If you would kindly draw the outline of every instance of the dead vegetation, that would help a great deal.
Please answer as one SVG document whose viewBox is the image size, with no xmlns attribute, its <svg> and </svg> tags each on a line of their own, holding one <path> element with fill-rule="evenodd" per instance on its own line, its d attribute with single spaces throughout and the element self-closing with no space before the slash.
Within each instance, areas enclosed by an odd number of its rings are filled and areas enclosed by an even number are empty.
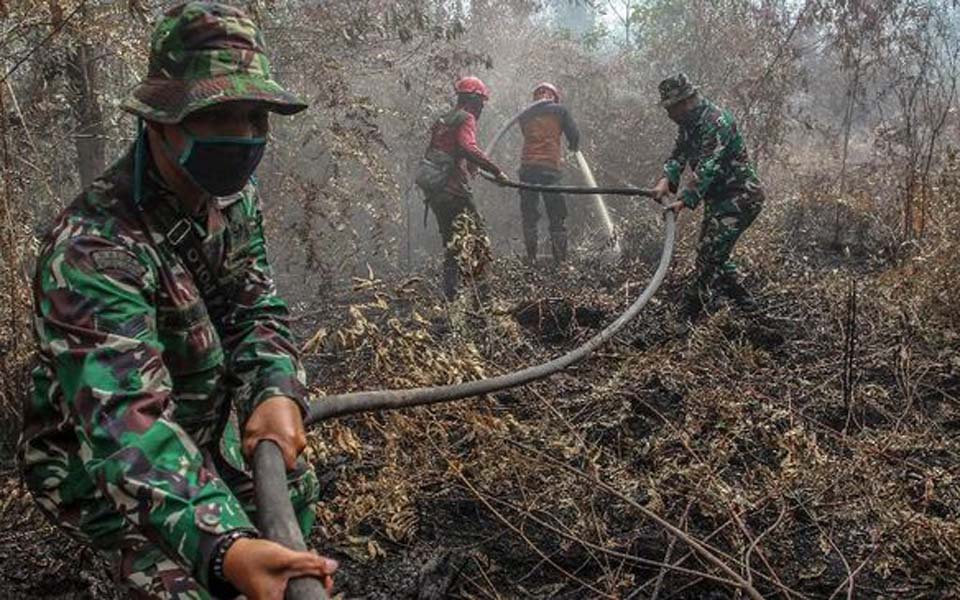
<svg viewBox="0 0 960 600">
<path fill-rule="evenodd" d="M 960 366 L 956 308 L 944 291 L 958 263 L 957 245 L 950 240 L 897 266 L 864 271 L 859 262 L 837 263 L 829 254 L 797 255 L 767 222 L 743 246 L 746 264 L 766 312 L 750 318 L 724 306 L 690 332 L 676 329 L 673 301 L 687 262 L 681 258 L 653 308 L 594 358 L 542 383 L 451 406 L 356 417 L 321 425 L 311 435 L 310 454 L 325 487 L 313 544 L 343 561 L 339 587 L 347 597 L 399 597 L 429 593 L 469 598 L 524 597 L 733 597 L 735 588 L 756 590 L 763 597 L 808 598 L 877 597 L 924 598 L 960 595 L 954 573 L 959 555 Z M 493 280 L 495 308 L 483 317 L 457 324 L 427 278 L 383 281 L 371 273 L 324 311 L 297 320 L 316 393 L 449 383 L 501 372 L 551 357 L 590 336 L 594 330 L 569 315 L 620 312 L 651 270 L 639 258 L 602 271 L 585 268 L 532 272 L 513 261 L 500 259 Z M 8 474 L 6 498 L 1 505 L 4 589 L 44 597 L 48 578 L 59 577 L 78 594 L 52 597 L 112 597 L 101 565 L 85 551 L 79 572 L 62 537 L 45 524 Z M 778 203 L 763 217 L 774 221 L 781 210 Z M 44 557 L 27 564 L 23 555 Z M 957 195 L 942 201 L 956 207 Z"/>
<path fill-rule="evenodd" d="M 416 577 L 389 583 L 374 573 L 413 556 L 452 572 L 453 594 L 464 597 L 728 597 L 736 587 L 753 588 L 766 597 L 949 597 L 959 594 L 954 575 L 960 544 L 957 459 L 960 451 L 960 364 L 954 347 L 957 322 L 949 304 L 929 304 L 942 296 L 943 271 L 956 263 L 956 246 L 949 244 L 901 267 L 863 273 L 853 265 L 817 264 L 817 256 L 796 256 L 767 230 L 746 246 L 747 261 L 761 291 L 767 314 L 757 320 L 723 308 L 690 332 L 676 334 L 669 290 L 658 306 L 596 358 L 544 383 L 449 407 L 349 419 L 317 428 L 312 448 L 332 487 L 321 511 L 320 547 L 350 556 L 342 581 L 347 594 L 397 594 L 417 589 Z M 332 335 L 342 342 L 318 369 L 319 380 L 343 382 L 329 391 L 403 384 L 443 383 L 517 367 L 552 355 L 590 335 L 590 328 L 573 326 L 572 335 L 558 336 L 557 320 L 537 320 L 550 330 L 517 329 L 508 310 L 488 315 L 488 329 L 452 330 L 429 296 L 415 298 L 409 288 L 366 281 L 362 287 L 377 300 L 351 309 L 351 319 Z M 501 297 L 524 298 L 527 308 L 511 315 L 524 323 L 531 306 L 584 306 L 616 312 L 627 304 L 622 290 L 603 293 L 604 284 L 588 271 L 565 271 L 550 284 L 513 263 L 501 261 L 495 283 Z M 642 280 L 643 264 L 620 264 L 615 281 Z M 917 319 L 918 301 L 928 317 Z"/>
<path fill-rule="evenodd" d="M 443 384 L 497 374 L 553 357 L 585 340 L 626 308 L 648 277 L 659 231 L 642 207 L 613 202 L 624 239 L 624 260 L 610 266 L 588 243 L 569 269 L 526 269 L 510 256 L 517 232 L 516 197 L 480 183 L 478 198 L 493 244 L 492 308 L 478 315 L 467 297 L 448 307 L 438 291 L 435 231 L 419 229 L 421 205 L 404 186 L 432 112 L 445 105 L 451 72 L 477 70 L 498 90 L 481 127 L 493 129 L 528 99 L 527 79 L 553 78 L 565 91 L 587 135 L 585 146 L 602 182 L 640 184 L 657 170 L 670 129 L 653 102 L 655 76 L 682 67 L 742 119 L 769 188 L 770 202 L 739 249 L 764 315 L 750 318 L 723 305 L 691 331 L 679 326 L 674 307 L 692 256 L 698 215 L 684 217 L 678 259 L 665 286 L 636 323 L 588 360 L 544 382 L 455 405 L 348 418 L 315 429 L 308 450 L 324 488 L 313 545 L 341 560 L 338 588 L 349 598 L 735 598 L 755 593 L 774 598 L 960 598 L 956 573 L 960 558 L 960 307 L 956 299 L 960 268 L 960 165 L 956 152 L 956 54 L 929 50 L 949 40 L 918 25 L 938 14 L 921 1 L 773 3 L 649 2 L 639 25 L 675 33 L 594 55 L 604 40 L 578 41 L 542 28 L 529 1 L 472 2 L 468 12 L 426 14 L 423 1 L 330 2 L 322 8 L 272 1 L 246 3 L 264 19 L 285 80 L 312 98 L 317 108 L 296 124 L 277 126 L 275 151 L 263 165 L 273 257 L 281 287 L 295 305 L 296 324 L 316 393 Z M 71 140 L 94 123 L 71 108 L 98 98 L 104 102 L 107 156 L 124 147 L 133 128 L 110 108 L 143 66 L 145 14 L 159 2 L 106 2 L 76 17 L 2 89 L 0 251 L 0 597 L 115 599 L 104 563 L 47 524 L 18 484 L 12 458 L 31 355 L 26 267 L 37 234 L 78 187 Z M 9 3 L 2 50 L 22 58 L 75 3 L 26 1 Z M 58 57 L 75 61 L 108 31 L 97 88 L 71 86 L 57 67 Z M 587 240 L 591 214 L 573 205 L 574 238 Z M 486 247 L 472 244 L 468 266 L 487 262 Z"/>
</svg>

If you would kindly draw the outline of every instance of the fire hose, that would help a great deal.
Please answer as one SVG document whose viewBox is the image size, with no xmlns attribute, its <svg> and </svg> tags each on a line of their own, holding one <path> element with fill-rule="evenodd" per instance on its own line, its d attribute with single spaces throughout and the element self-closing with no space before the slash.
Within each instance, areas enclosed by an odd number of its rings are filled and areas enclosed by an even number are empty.
<svg viewBox="0 0 960 600">
<path fill-rule="evenodd" d="M 482 177 L 501 186 L 547 193 L 559 193 L 575 195 L 616 195 L 646 197 L 653 198 L 652 190 L 629 187 L 590 187 L 536 184 L 506 179 L 497 179 L 485 172 L 481 172 Z"/>
<path fill-rule="evenodd" d="M 451 385 L 394 390 L 366 391 L 327 396 L 312 401 L 305 422 L 308 426 L 324 420 L 365 412 L 388 410 L 446 402 L 482 395 L 532 382 L 549 376 L 587 357 L 590 353 L 613 337 L 629 322 L 635 318 L 660 286 L 667 272 L 672 256 L 675 238 L 676 223 L 674 211 L 664 211 L 665 225 L 665 241 L 658 266 L 652 278 L 638 299 L 617 319 L 582 345 L 553 360 L 499 376 Z M 620 188 L 621 195 L 652 197 L 652 191 L 636 188 Z M 528 186 L 529 184 L 506 181 L 499 182 L 512 187 Z M 569 188 L 584 194 L 594 193 L 591 188 Z"/>
<path fill-rule="evenodd" d="M 498 376 L 451 385 L 394 390 L 363 391 L 327 396 L 311 401 L 305 423 L 308 427 L 324 420 L 360 413 L 429 405 L 483 395 L 533 382 L 548 377 L 585 358 L 613 337 L 638 315 L 663 282 L 671 261 L 676 237 L 676 214 L 667 209 L 664 214 L 664 244 L 657 268 L 641 295 L 614 321 L 579 347 L 550 361 Z M 279 447 L 274 442 L 266 441 L 257 446 L 254 457 L 254 474 L 258 522 L 264 536 L 295 550 L 305 550 L 306 546 L 291 504 L 286 482 L 285 467 Z M 494 180 L 500 184 L 510 187 L 556 191 L 573 194 L 614 194 L 632 196 L 653 197 L 650 190 L 635 188 L 581 188 L 569 186 L 543 186 L 505 180 Z M 285 596 L 287 600 L 326 600 L 327 596 L 320 581 L 312 578 L 299 578 L 290 581 Z"/>
</svg>

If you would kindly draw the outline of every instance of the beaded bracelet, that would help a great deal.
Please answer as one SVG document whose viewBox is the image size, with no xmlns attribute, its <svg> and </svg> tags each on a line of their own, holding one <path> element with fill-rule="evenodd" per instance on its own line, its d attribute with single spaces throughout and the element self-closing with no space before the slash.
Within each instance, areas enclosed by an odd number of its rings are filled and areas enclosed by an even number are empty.
<svg viewBox="0 0 960 600">
<path fill-rule="evenodd" d="M 223 572 L 223 568 L 227 552 L 238 539 L 253 539 L 257 537 L 255 533 L 248 530 L 235 530 L 224 535 L 218 541 L 211 558 L 210 569 L 211 577 L 219 582 L 227 582 Z"/>
</svg>

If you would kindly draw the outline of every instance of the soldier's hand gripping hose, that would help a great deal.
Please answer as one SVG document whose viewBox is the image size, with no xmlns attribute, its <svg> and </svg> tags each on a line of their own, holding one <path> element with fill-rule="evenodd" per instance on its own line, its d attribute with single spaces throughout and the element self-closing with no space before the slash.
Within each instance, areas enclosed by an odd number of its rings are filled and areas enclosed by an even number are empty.
<svg viewBox="0 0 960 600">
<path fill-rule="evenodd" d="M 282 596 L 276 596 L 276 600 L 282 597 L 288 600 L 327 600 L 332 584 L 332 576 L 337 566 L 335 562 L 316 555 L 314 560 L 309 560 L 306 546 L 289 496 L 283 455 L 276 443 L 268 439 L 258 444 L 254 453 L 254 479 L 258 526 L 263 536 L 290 550 L 295 573 L 290 570 L 291 579 L 277 578 L 274 574 L 275 590 L 280 590 Z M 282 592 L 286 581 L 286 593 Z"/>
<path fill-rule="evenodd" d="M 249 460 L 260 442 L 267 440 L 272 441 L 280 448 L 287 471 L 293 470 L 297 459 L 306 446 L 306 436 L 300 406 L 293 400 L 284 396 L 274 396 L 264 401 L 255 409 L 245 425 L 242 440 L 242 446 L 245 457 Z"/>
<path fill-rule="evenodd" d="M 223 568 L 224 574 L 248 600 L 281 600 L 284 596 L 284 589 L 287 588 L 288 597 L 292 597 L 296 588 L 307 593 L 301 598 L 324 599 L 332 590 L 332 575 L 338 566 L 336 562 L 304 550 L 293 550 L 271 540 L 242 538 L 234 542 L 226 555 Z M 303 579 L 314 576 L 319 579 Z"/>
<path fill-rule="evenodd" d="M 660 178 L 652 189 L 653 194 L 653 198 L 659 201 L 664 198 L 668 196 L 670 192 L 669 183 L 668 179 L 665 177 Z"/>
<path fill-rule="evenodd" d="M 276 396 L 266 400 L 256 408 L 244 427 L 242 446 L 248 460 L 253 459 L 255 492 L 258 508 L 258 525 L 263 535 L 270 540 L 238 540 L 226 556 L 223 572 L 249 598 L 281 598 L 286 587 L 286 598 L 293 600 L 325 600 L 332 587 L 332 576 L 337 563 L 308 551 L 287 491 L 286 471 L 292 470 L 307 441 L 300 406 L 288 397 Z"/>
</svg>

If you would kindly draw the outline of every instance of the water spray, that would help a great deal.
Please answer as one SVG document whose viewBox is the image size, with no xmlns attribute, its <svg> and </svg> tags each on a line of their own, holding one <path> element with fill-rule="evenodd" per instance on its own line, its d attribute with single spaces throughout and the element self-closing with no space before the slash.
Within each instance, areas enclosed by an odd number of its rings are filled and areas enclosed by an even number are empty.
<svg viewBox="0 0 960 600">
<path fill-rule="evenodd" d="M 608 236 L 608 240 L 611 244 L 610 249 L 615 257 L 619 257 L 621 253 L 621 246 L 608 210 L 603 198 L 599 193 L 592 195 L 602 222 Z M 587 161 L 582 152 L 578 150 L 575 155 L 578 165 L 588 185 L 597 189 L 597 184 L 592 172 Z"/>
</svg>

